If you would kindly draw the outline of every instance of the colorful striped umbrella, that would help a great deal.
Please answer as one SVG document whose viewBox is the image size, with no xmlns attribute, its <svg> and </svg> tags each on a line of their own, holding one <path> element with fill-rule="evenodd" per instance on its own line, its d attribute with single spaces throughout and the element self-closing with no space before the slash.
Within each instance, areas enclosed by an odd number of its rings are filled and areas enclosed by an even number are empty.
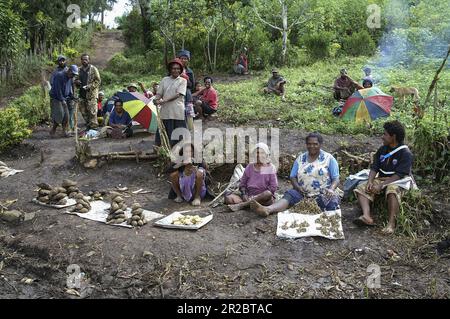
<svg viewBox="0 0 450 319">
<path fill-rule="evenodd" d="M 373 88 L 362 89 L 354 93 L 345 103 L 341 114 L 341 118 L 349 120 L 354 120 L 357 122 L 369 122 L 378 118 L 389 116 L 393 102 L 393 97 L 386 94 L 376 87 L 371 87 Z"/>
<path fill-rule="evenodd" d="M 143 94 L 136 92 L 117 92 L 115 95 L 121 99 L 124 103 L 123 107 L 130 115 L 132 119 L 140 124 L 143 128 L 147 129 L 150 133 L 155 133 L 158 127 L 157 122 L 157 115 L 156 106 L 153 104 L 151 99 L 146 98 Z"/>
</svg>

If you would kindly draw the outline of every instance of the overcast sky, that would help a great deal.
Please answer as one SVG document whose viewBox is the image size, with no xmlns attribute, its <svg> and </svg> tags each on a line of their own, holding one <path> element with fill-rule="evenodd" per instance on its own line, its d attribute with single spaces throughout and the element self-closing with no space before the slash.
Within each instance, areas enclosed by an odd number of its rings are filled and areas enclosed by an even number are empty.
<svg viewBox="0 0 450 319">
<path fill-rule="evenodd" d="M 118 0 L 116 4 L 114 6 L 112 11 L 109 11 L 105 12 L 105 22 L 104 20 L 105 25 L 110 27 L 111 28 L 117 27 L 116 23 L 114 22 L 115 18 L 121 16 L 126 12 L 131 10 L 131 6 L 128 4 L 128 0 Z"/>
</svg>

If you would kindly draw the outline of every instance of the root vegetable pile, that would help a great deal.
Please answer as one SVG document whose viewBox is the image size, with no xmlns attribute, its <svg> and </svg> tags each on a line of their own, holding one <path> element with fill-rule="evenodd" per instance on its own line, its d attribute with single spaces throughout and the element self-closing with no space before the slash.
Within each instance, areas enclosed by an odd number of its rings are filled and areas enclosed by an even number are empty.
<svg viewBox="0 0 450 319">
<path fill-rule="evenodd" d="M 75 194 L 76 204 L 77 202 L 76 206 L 73 209 L 74 212 L 85 213 L 86 213 L 91 210 L 91 206 L 89 202 L 91 198 L 87 196 L 84 196 L 81 192 L 76 195 Z"/>
<path fill-rule="evenodd" d="M 307 214 L 312 215 L 321 214 L 322 212 L 315 199 L 313 198 L 306 198 L 294 206 L 290 209 L 293 212 L 303 214 Z"/>
<path fill-rule="evenodd" d="M 146 224 L 145 216 L 144 215 L 143 210 L 140 204 L 136 203 L 135 203 L 131 206 L 132 212 L 131 210 L 132 216 L 132 217 L 128 219 L 127 223 L 132 226 L 134 227 L 138 226 L 142 226 Z"/>
<path fill-rule="evenodd" d="M 77 186 L 77 183 L 71 180 L 65 179 L 64 181 L 63 179 L 62 187 L 66 190 L 66 194 L 67 192 L 69 198 L 75 198 L 77 194 L 81 193 Z"/>
<path fill-rule="evenodd" d="M 121 194 L 115 192 L 111 192 L 112 196 L 111 206 L 109 210 L 109 214 L 107 218 L 107 223 L 110 224 L 120 224 L 126 221 L 125 210 L 126 212 L 127 207 L 125 203 L 123 197 L 122 199 Z"/>
<path fill-rule="evenodd" d="M 48 184 L 44 183 L 41 183 L 37 185 L 39 187 L 37 200 L 41 202 L 46 204 L 57 205 L 66 205 L 67 203 L 67 190 L 63 187 L 53 187 Z"/>
<path fill-rule="evenodd" d="M 174 225 L 195 225 L 199 224 L 204 220 L 198 215 L 193 215 L 195 216 L 189 215 L 183 215 L 173 220 L 172 223 Z"/>
</svg>

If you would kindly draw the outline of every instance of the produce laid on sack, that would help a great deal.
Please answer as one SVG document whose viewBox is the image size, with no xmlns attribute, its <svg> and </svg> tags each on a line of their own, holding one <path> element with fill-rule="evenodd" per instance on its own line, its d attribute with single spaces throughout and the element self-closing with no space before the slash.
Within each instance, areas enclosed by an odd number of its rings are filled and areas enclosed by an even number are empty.
<svg viewBox="0 0 450 319">
<path fill-rule="evenodd" d="M 340 216 L 336 214 L 332 216 L 329 217 L 324 214 L 315 220 L 316 224 L 318 224 L 322 227 L 317 227 L 318 231 L 319 229 L 323 235 L 328 236 L 332 233 L 334 233 L 336 237 L 342 237 L 343 235 L 341 231 L 340 230 Z"/>
<path fill-rule="evenodd" d="M 183 215 L 176 218 L 172 221 L 173 226 L 174 225 L 195 225 L 200 224 L 203 220 L 203 218 L 198 215 Z"/>
<path fill-rule="evenodd" d="M 126 212 L 127 207 L 124 201 L 124 200 L 119 193 L 115 192 L 111 192 L 112 197 L 111 204 L 111 205 L 107 219 L 107 223 L 110 224 L 120 224 L 126 221 L 125 210 Z"/>
<path fill-rule="evenodd" d="M 39 187 L 37 200 L 42 203 L 46 204 L 55 205 L 66 205 L 67 203 L 67 190 L 63 187 L 53 187 L 46 183 L 41 183 L 37 185 Z"/>
<path fill-rule="evenodd" d="M 301 201 L 290 209 L 290 211 L 301 214 L 305 214 L 316 215 L 322 213 L 322 211 L 314 198 L 305 198 L 305 199 Z"/>
<path fill-rule="evenodd" d="M 134 203 L 131 207 L 131 211 L 132 217 L 127 220 L 127 224 L 130 225 L 134 227 L 138 226 L 142 226 L 146 224 L 145 216 L 144 215 L 143 210 L 140 204 L 136 203 Z"/>
<path fill-rule="evenodd" d="M 284 230 L 288 230 L 290 228 L 296 229 L 298 233 L 306 232 L 307 228 L 311 225 L 306 221 L 305 221 L 301 223 L 297 223 L 299 222 L 295 221 L 292 223 L 286 222 L 280 227 Z"/>
</svg>

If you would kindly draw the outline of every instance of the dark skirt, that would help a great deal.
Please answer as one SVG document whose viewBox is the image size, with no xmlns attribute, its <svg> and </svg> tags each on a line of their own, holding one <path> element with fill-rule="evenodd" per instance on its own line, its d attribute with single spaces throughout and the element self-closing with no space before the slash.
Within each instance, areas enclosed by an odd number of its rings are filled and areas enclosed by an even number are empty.
<svg viewBox="0 0 450 319">
<path fill-rule="evenodd" d="M 187 128 L 185 120 L 176 120 L 171 119 L 167 120 L 162 120 L 162 121 L 164 125 L 168 136 L 170 140 L 170 146 L 172 147 L 180 141 L 179 137 L 176 138 L 178 139 L 171 139 L 172 133 L 176 128 Z M 159 131 L 159 127 L 158 129 L 155 138 L 155 145 L 160 146 L 161 146 L 161 139 Z"/>
</svg>

